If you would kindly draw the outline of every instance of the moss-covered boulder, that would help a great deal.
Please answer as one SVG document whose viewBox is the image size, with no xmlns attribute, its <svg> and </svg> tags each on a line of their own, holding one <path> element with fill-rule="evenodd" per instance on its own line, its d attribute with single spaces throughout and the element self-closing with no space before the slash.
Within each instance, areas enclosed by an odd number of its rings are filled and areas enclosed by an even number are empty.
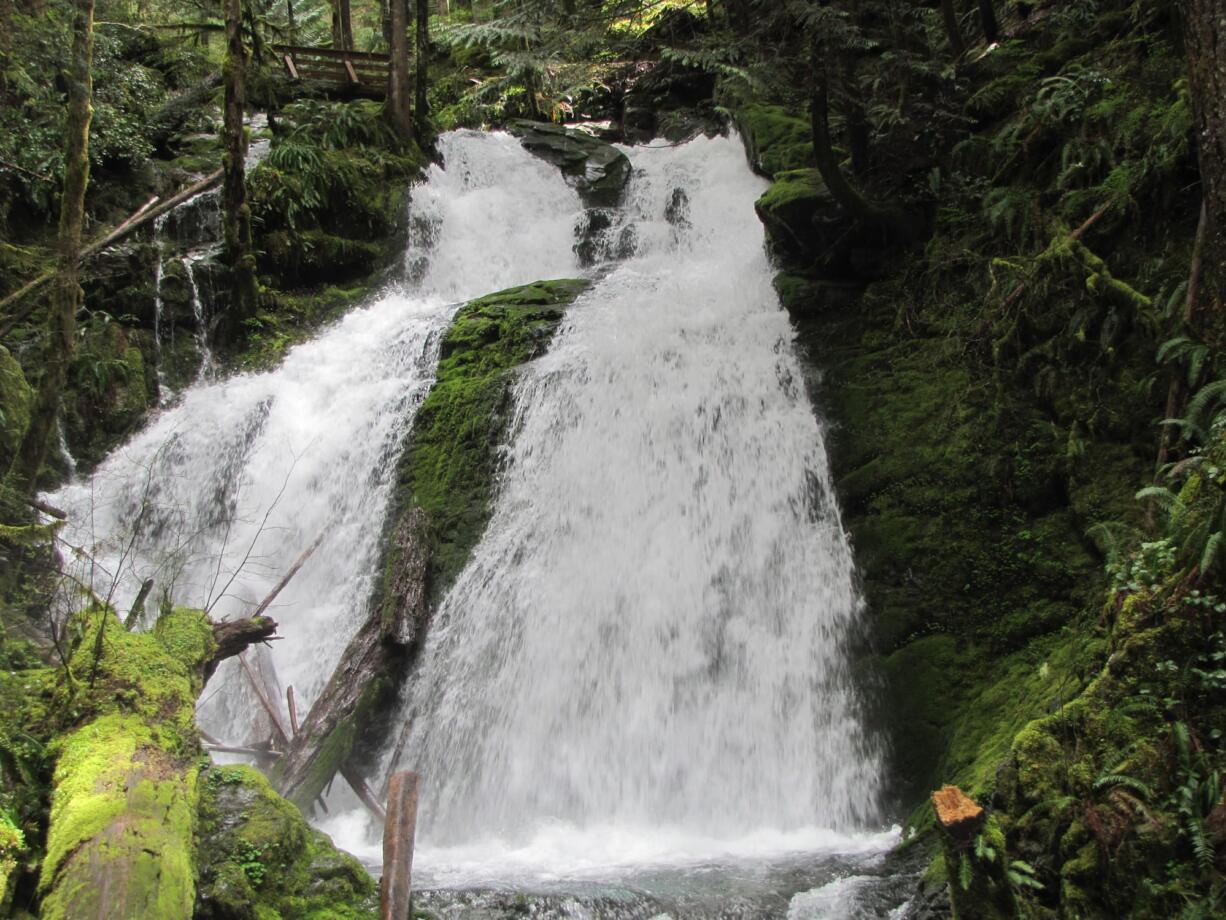
<svg viewBox="0 0 1226 920">
<path fill-rule="evenodd" d="M 752 103 L 737 109 L 735 123 L 744 144 L 751 164 L 755 170 L 771 179 L 783 172 L 806 169 L 815 166 L 811 131 L 808 122 L 796 114 L 794 110 L 782 106 L 759 103 Z"/>
<path fill-rule="evenodd" d="M 335 849 L 326 835 L 310 827 L 296 807 L 276 794 L 259 771 L 243 765 L 205 768 L 200 779 L 197 846 L 199 879 L 194 916 L 198 920 L 365 920 L 377 916 L 377 886 L 369 874 L 355 859 Z"/>
<path fill-rule="evenodd" d="M 512 121 L 507 129 L 517 137 L 526 150 L 558 167 L 573 184 L 588 205 L 594 207 L 613 207 L 618 204 L 631 173 L 630 163 L 626 155 L 613 146 L 583 131 L 558 125 L 523 121 Z"/>
</svg>

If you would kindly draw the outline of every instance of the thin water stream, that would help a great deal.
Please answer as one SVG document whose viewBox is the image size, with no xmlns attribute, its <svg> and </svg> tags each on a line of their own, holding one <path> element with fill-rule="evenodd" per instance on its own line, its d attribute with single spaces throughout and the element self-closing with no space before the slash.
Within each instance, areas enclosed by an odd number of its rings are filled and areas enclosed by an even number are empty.
<svg viewBox="0 0 1226 920">
<path fill-rule="evenodd" d="M 549 353 L 526 368 L 515 391 L 516 416 L 491 524 L 438 614 L 402 707 L 412 730 L 402 763 L 424 776 L 415 873 L 420 902 L 446 917 L 497 917 L 524 910 L 541 917 L 886 917 L 905 899 L 905 886 L 882 874 L 882 855 L 898 837 L 883 825 L 881 746 L 864 721 L 847 654 L 862 606 L 828 471 L 821 425 L 806 394 L 786 315 L 778 306 L 753 202 L 762 190 L 735 138 L 716 138 L 674 148 L 629 150 L 636 172 L 600 252 L 619 254 L 592 269 L 596 283 L 569 311 Z M 519 283 L 581 273 L 574 250 L 583 205 L 553 168 L 527 155 L 511 137 L 457 131 L 441 140 L 444 161 L 413 194 L 406 286 L 394 287 L 292 353 L 274 371 L 200 381 L 86 480 L 71 482 L 50 499 L 70 512 L 68 539 L 90 550 L 83 574 L 124 606 L 149 576 L 176 601 L 229 617 L 249 609 L 319 534 L 324 541 L 272 610 L 284 635 L 260 668 L 278 690 L 292 683 L 303 706 L 313 700 L 367 609 L 398 448 L 433 377 L 438 337 L 464 299 Z M 222 669 L 199 712 L 203 726 L 233 743 L 257 738 L 250 700 L 233 669 Z M 323 826 L 346 848 L 377 861 L 377 834 L 341 793 Z"/>
</svg>

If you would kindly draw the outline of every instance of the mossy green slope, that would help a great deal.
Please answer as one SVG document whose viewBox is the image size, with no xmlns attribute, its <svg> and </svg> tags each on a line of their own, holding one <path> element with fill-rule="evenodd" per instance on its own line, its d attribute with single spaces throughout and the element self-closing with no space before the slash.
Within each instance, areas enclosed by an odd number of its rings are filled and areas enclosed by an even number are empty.
<svg viewBox="0 0 1226 920">
<path fill-rule="evenodd" d="M 1190 557 L 1121 594 L 1103 568 L 1118 546 L 1154 530 L 1133 495 L 1152 478 L 1167 374 L 1154 359 L 1186 287 L 1197 208 L 1188 106 L 1171 18 L 1156 5 L 1136 6 L 1074 31 L 1063 17 L 1037 18 L 965 76 L 967 131 L 927 170 L 940 189 L 931 238 L 922 251 L 879 244 L 866 261 L 832 264 L 822 260 L 818 227 L 806 252 L 787 238 L 807 231 L 804 220 L 771 220 L 795 200 L 800 156 L 785 151 L 807 132 L 806 119 L 777 110 L 766 120 L 741 117 L 751 156 L 760 162 L 777 145 L 783 160 L 759 209 L 788 272 L 777 281 L 813 366 L 816 399 L 831 422 L 831 460 L 863 578 L 885 684 L 881 710 L 902 768 L 900 796 L 918 830 L 928 826 L 927 793 L 952 781 L 995 810 L 1011 858 L 1032 864 L 1042 889 L 1022 886 L 1023 909 L 1041 917 L 1209 916 L 1226 835 L 1214 829 L 1208 788 L 1221 773 L 1221 742 L 1209 738 L 1223 698 L 1194 674 L 1209 671 L 1217 597 Z M 1100 79 L 1060 123 L 1044 118 L 1043 100 L 1054 86 L 1084 87 Z M 1200 791 L 1201 862 L 1180 798 L 1191 785 Z M 823 299 L 830 280 L 857 281 L 864 293 L 853 305 Z M 1147 542 L 1140 569 L 1162 553 Z M 1179 743 L 1179 719 L 1191 743 Z"/>
<path fill-rule="evenodd" d="M 504 440 L 509 419 L 511 387 L 517 368 L 545 350 L 566 309 L 590 284 L 584 280 L 567 279 L 540 282 L 495 293 L 471 302 L 460 309 L 442 342 L 436 380 L 418 413 L 398 469 L 398 484 L 392 524 L 409 508 L 420 508 L 425 514 L 432 547 L 428 578 L 432 597 L 437 601 L 461 569 L 487 523 L 496 480 L 498 451 Z M 399 564 L 394 545 L 387 552 L 385 584 L 390 584 Z"/>
</svg>

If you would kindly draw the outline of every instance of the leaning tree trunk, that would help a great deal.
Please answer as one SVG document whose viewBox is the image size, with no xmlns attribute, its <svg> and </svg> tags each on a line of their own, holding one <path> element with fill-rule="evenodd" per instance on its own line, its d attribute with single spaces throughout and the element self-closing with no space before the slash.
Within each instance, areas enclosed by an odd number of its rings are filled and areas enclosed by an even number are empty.
<svg viewBox="0 0 1226 920">
<path fill-rule="evenodd" d="M 1220 0 L 1185 0 L 1185 40 L 1189 65 L 1189 79 L 1197 129 L 1199 158 L 1206 223 L 1203 245 L 1201 287 L 1198 299 L 1197 325 L 1222 330 L 1226 305 L 1226 14 Z"/>
<path fill-rule="evenodd" d="M 241 0 L 223 0 L 228 46 L 223 74 L 224 88 L 224 118 L 223 123 L 224 149 L 223 216 L 226 252 L 232 275 L 233 311 L 236 318 L 254 316 L 258 298 L 258 285 L 249 206 L 246 200 L 245 179 L 246 142 L 243 121 L 245 105 L 245 70 L 246 54 L 241 35 Z"/>
<path fill-rule="evenodd" d="M 388 0 L 390 24 L 388 31 L 390 56 L 388 75 L 388 87 L 384 111 L 389 122 L 402 140 L 410 140 L 413 135 L 413 119 L 410 100 L 408 20 L 407 0 Z"/>
<path fill-rule="evenodd" d="M 419 138 L 427 138 L 429 113 L 428 98 L 429 17 L 428 0 L 414 0 L 416 28 L 415 32 L 416 80 L 414 105 L 415 109 L 416 130 Z"/>
<path fill-rule="evenodd" d="M 28 430 L 12 465 L 13 483 L 19 489 L 31 491 L 35 488 L 56 421 L 74 347 L 76 330 L 75 319 L 82 297 L 79 280 L 79 265 L 86 193 L 89 177 L 89 130 L 92 117 L 92 71 L 94 0 L 76 0 L 73 11 L 73 27 L 66 126 L 65 169 L 59 221 L 57 262 L 59 271 L 52 290 L 44 359 L 44 371 Z"/>
</svg>

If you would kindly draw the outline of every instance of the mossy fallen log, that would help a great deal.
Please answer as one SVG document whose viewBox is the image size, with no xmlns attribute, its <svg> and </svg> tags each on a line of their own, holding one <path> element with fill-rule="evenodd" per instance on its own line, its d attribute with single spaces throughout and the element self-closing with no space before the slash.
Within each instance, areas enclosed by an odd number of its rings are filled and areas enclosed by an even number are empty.
<svg viewBox="0 0 1226 920">
<path fill-rule="evenodd" d="M 215 652 L 212 623 L 202 611 L 178 609 L 163 615 L 150 633 L 129 633 L 111 610 L 97 609 L 78 615 L 73 625 L 80 639 L 68 665 L 74 680 L 64 680 L 57 691 L 62 711 L 76 717 L 79 725 L 54 740 L 55 766 L 48 839 L 39 882 L 43 918 L 191 917 L 195 894 L 192 852 L 199 750 L 194 723 L 194 704 L 203 683 L 203 668 Z"/>
</svg>

